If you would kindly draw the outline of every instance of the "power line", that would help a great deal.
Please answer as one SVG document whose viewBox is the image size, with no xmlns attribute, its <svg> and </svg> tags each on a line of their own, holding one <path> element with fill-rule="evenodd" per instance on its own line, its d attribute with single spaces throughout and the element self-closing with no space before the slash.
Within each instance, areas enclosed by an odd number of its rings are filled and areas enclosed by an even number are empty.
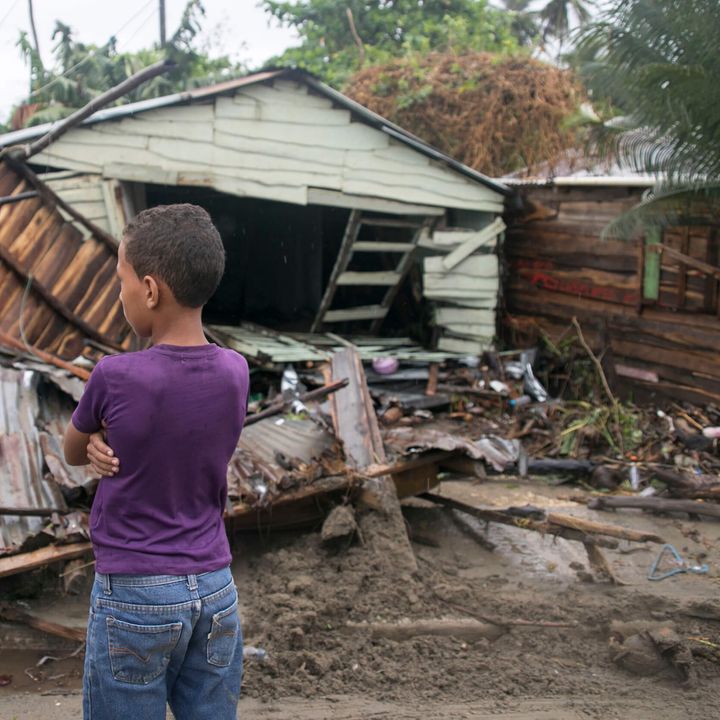
<svg viewBox="0 0 720 720">
<path fill-rule="evenodd" d="M 82 65 L 88 60 L 95 56 L 97 50 L 91 50 L 88 54 L 79 61 L 49 82 L 32 92 L 28 96 L 28 100 L 54 85 Z M 130 19 L 123 24 L 112 36 L 116 37 L 144 11 L 152 4 L 154 4 L 155 0 L 147 0 L 140 8 L 140 9 L 133 14 Z M 140 28 L 138 28 L 128 41 L 135 37 Z M 149 17 L 145 17 L 140 27 L 141 29 Z M 16 0 L 16 4 L 20 1 Z"/>
<path fill-rule="evenodd" d="M 11 6 L 4 16 L 0 20 L 0 28 L 12 13 L 20 1 L 21 0 L 15 0 L 15 1 Z"/>
</svg>

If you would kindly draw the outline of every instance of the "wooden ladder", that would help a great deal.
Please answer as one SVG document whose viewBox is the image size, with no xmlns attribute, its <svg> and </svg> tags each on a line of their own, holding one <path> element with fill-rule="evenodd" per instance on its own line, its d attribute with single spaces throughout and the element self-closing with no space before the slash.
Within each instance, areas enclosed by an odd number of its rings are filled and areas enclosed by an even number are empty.
<svg viewBox="0 0 720 720">
<path fill-rule="evenodd" d="M 431 225 L 432 217 L 417 221 L 401 219 L 389 219 L 364 216 L 361 210 L 352 210 L 344 234 L 339 253 L 319 308 L 311 328 L 311 332 L 318 332 L 324 323 L 332 323 L 363 320 L 371 321 L 370 332 L 377 333 L 400 287 L 402 281 L 410 268 L 413 254 L 418 244 L 423 230 Z M 336 309 L 331 308 L 339 286 L 384 286 L 388 288 L 379 304 Z M 355 252 L 390 252 L 399 254 L 400 258 L 394 270 L 373 272 L 367 271 L 349 271 L 348 267 Z M 407 228 L 415 230 L 412 238 L 409 242 L 363 241 L 357 240 L 362 226 L 372 226 L 382 228 Z"/>
</svg>

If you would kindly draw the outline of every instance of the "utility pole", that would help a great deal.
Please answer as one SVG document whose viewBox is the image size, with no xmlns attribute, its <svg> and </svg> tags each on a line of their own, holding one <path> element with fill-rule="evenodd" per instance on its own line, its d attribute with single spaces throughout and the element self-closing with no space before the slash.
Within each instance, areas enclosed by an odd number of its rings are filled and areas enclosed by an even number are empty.
<svg viewBox="0 0 720 720">
<path fill-rule="evenodd" d="M 42 60 L 40 52 L 40 48 L 38 38 L 35 22 L 34 15 L 33 0 L 28 0 L 28 4 L 29 16 L 30 24 L 35 46 L 35 50 L 42 66 Z"/>
<path fill-rule="evenodd" d="M 159 0 L 159 12 L 160 34 L 160 47 L 164 48 L 166 44 L 166 23 L 165 4 L 165 0 Z"/>
</svg>

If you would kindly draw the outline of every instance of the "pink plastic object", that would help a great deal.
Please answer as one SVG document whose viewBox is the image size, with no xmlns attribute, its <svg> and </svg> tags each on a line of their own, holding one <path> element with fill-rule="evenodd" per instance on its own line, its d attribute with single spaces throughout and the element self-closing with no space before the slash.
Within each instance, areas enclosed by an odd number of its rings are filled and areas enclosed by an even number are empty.
<svg viewBox="0 0 720 720">
<path fill-rule="evenodd" d="M 381 358 L 375 358 L 372 362 L 372 368 L 376 373 L 384 375 L 390 375 L 397 371 L 399 367 L 399 362 L 397 359 L 389 357 L 385 357 Z"/>
<path fill-rule="evenodd" d="M 707 427 L 703 429 L 702 433 L 705 437 L 710 438 L 717 439 L 715 438 L 720 438 L 720 427 Z"/>
</svg>

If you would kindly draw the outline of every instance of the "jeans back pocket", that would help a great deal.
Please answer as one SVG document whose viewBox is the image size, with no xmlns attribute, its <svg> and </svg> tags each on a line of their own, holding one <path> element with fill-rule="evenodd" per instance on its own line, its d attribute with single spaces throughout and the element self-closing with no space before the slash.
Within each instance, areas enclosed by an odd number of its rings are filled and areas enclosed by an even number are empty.
<svg viewBox="0 0 720 720">
<path fill-rule="evenodd" d="M 112 674 L 115 680 L 135 684 L 147 684 L 162 674 L 168 666 L 171 654 L 178 642 L 182 629 L 182 622 L 159 625 L 139 625 L 118 620 L 113 617 L 106 618 L 108 634 L 108 644 Z"/>
<path fill-rule="evenodd" d="M 240 634 L 240 625 L 238 613 L 238 603 L 236 599 L 230 607 L 213 615 L 211 629 L 208 635 L 207 648 L 207 657 L 208 663 L 220 667 L 226 667 L 231 664 L 237 647 Z"/>
</svg>

